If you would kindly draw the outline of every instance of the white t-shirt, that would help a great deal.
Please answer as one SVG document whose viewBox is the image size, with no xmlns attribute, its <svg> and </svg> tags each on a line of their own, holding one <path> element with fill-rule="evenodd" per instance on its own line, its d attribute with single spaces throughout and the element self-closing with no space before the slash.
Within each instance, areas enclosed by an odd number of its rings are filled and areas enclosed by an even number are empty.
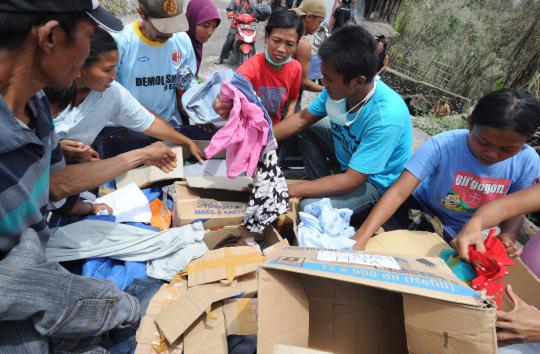
<svg viewBox="0 0 540 354">
<path fill-rule="evenodd" d="M 110 122 L 116 125 L 125 127 L 135 131 L 142 132 L 150 128 L 154 121 L 155 117 L 132 96 L 129 91 L 117 82 L 113 81 L 110 87 L 103 92 L 91 91 L 89 95 L 84 99 L 78 107 L 69 107 L 62 111 L 54 121 L 55 130 L 61 139 L 66 139 L 78 141 L 90 145 L 102 129 Z"/>
</svg>

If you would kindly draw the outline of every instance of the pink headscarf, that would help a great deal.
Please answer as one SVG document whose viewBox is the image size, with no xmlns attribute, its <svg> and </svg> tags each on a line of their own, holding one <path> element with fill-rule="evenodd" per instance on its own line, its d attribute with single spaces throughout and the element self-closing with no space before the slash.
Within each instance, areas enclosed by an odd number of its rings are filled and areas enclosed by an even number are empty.
<svg viewBox="0 0 540 354">
<path fill-rule="evenodd" d="M 187 33 L 191 40 L 195 52 L 197 64 L 197 73 L 198 73 L 202 59 L 203 49 L 203 44 L 197 41 L 195 36 L 197 25 L 204 23 L 211 20 L 217 20 L 219 25 L 221 21 L 219 13 L 217 8 L 214 4 L 212 0 L 191 0 L 187 7 L 186 16 L 189 26 Z"/>
</svg>

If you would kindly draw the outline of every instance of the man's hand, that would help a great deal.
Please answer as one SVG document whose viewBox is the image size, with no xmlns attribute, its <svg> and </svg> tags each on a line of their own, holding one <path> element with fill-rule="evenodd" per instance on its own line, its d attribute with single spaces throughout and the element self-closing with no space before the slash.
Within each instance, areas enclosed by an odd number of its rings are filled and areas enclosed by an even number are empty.
<svg viewBox="0 0 540 354">
<path fill-rule="evenodd" d="M 468 254 L 469 250 L 469 246 L 475 246 L 476 250 L 483 253 L 486 251 L 483 237 L 482 232 L 482 227 L 481 222 L 473 217 L 462 229 L 458 235 L 453 239 L 451 244 L 457 251 L 462 259 L 467 260 L 465 261 L 470 262 Z"/>
<path fill-rule="evenodd" d="M 353 246 L 353 250 L 360 251 L 364 251 L 368 241 L 370 240 L 368 239 L 363 241 L 356 240 L 356 242 Z"/>
<path fill-rule="evenodd" d="M 497 339 L 500 344 L 508 344 L 525 341 L 528 342 L 540 341 L 540 311 L 526 303 L 514 293 L 510 285 L 507 285 L 506 290 L 508 295 L 514 304 L 514 308 L 509 312 L 497 311 L 497 317 L 496 326 L 500 329 L 497 333 Z"/>
<path fill-rule="evenodd" d="M 64 155 L 68 160 L 80 162 L 87 162 L 96 161 L 100 159 L 98 153 L 88 145 L 84 144 L 84 143 L 72 140 L 61 140 L 60 144 Z"/>
<path fill-rule="evenodd" d="M 215 101 L 213 105 L 213 107 L 216 113 L 221 116 L 224 120 L 228 120 L 231 111 L 233 106 L 233 102 L 222 102 L 218 96 Z"/>
<path fill-rule="evenodd" d="M 161 142 L 156 142 L 140 150 L 144 154 L 145 160 L 144 165 L 153 165 L 159 167 L 162 171 L 167 172 L 171 172 L 176 166 L 176 154 L 170 149 Z"/>
<path fill-rule="evenodd" d="M 513 236 L 510 234 L 505 233 L 498 235 L 498 237 L 501 241 L 502 242 L 509 257 L 513 258 L 517 257 L 521 255 L 523 251 L 522 247 L 515 241 Z"/>
<path fill-rule="evenodd" d="M 96 215 L 101 211 L 105 211 L 108 213 L 105 215 L 113 215 L 113 211 L 111 207 L 104 203 L 99 203 L 95 204 L 92 204 L 90 214 Z"/>
<path fill-rule="evenodd" d="M 188 146 L 188 148 L 190 152 L 199 162 L 203 162 L 204 160 L 204 154 L 200 147 L 195 143 L 192 141 Z"/>
</svg>

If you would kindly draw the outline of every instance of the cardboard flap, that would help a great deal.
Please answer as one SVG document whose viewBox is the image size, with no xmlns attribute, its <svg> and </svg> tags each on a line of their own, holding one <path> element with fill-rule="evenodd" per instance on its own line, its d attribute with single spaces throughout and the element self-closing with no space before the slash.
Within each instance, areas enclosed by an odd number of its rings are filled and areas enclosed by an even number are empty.
<svg viewBox="0 0 540 354">
<path fill-rule="evenodd" d="M 530 305 L 540 308 L 540 283 L 538 279 L 522 261 L 519 257 L 513 259 L 515 265 L 507 267 L 510 274 L 505 277 L 505 283 L 512 284 L 512 290 L 523 300 Z M 505 295 L 503 299 L 503 309 L 506 311 L 512 310 L 514 306 L 505 291 Z"/>
<path fill-rule="evenodd" d="M 253 294 L 257 291 L 257 280 L 253 277 L 247 276 L 239 279 L 231 284 L 227 285 L 220 283 L 205 284 L 191 288 L 168 306 L 156 316 L 156 322 L 167 340 L 172 343 L 180 337 L 200 316 L 204 311 L 217 301 L 240 295 Z"/>
<path fill-rule="evenodd" d="M 209 313 L 204 314 L 188 329 L 184 335 L 184 354 L 227 354 L 228 352 L 225 321 L 221 304 L 213 304 Z"/>
<path fill-rule="evenodd" d="M 225 317 L 225 321 L 227 330 L 227 335 L 257 335 L 257 298 L 239 298 L 241 299 L 228 300 L 224 300 L 223 307 L 223 313 Z"/>
<path fill-rule="evenodd" d="M 451 248 L 440 236 L 434 233 L 419 231 L 397 230 L 396 231 L 386 232 L 373 237 L 369 240 L 365 248 L 365 252 L 376 253 L 382 252 L 415 257 L 438 257 L 443 250 Z"/>
<path fill-rule="evenodd" d="M 409 352 L 414 353 L 472 353 L 493 354 L 497 353 L 497 342 L 495 328 L 496 312 L 494 308 L 483 308 L 464 306 L 456 306 L 446 302 L 427 299 L 419 296 L 409 295 L 403 295 L 403 302 L 405 318 L 405 327 Z"/>
<path fill-rule="evenodd" d="M 255 247 L 247 246 L 240 246 L 238 247 L 227 247 L 207 252 L 201 257 L 191 262 L 186 268 L 184 272 L 188 275 L 188 286 L 191 287 L 202 284 L 210 283 L 222 280 L 230 282 L 236 277 L 256 271 L 258 265 L 263 262 L 265 258 L 261 254 Z"/>
<path fill-rule="evenodd" d="M 285 344 L 296 345 L 302 347 L 308 347 L 309 323 L 309 303 L 302 286 L 297 280 L 294 274 L 276 271 L 270 269 L 258 268 L 258 322 L 257 353 L 262 354 L 270 354 L 273 347 L 278 344 Z M 278 315 L 283 312 L 287 313 L 290 317 L 285 321 Z M 280 311 L 273 311 L 279 307 Z"/>
<path fill-rule="evenodd" d="M 210 189 L 224 190 L 245 192 L 249 185 L 253 183 L 252 177 L 238 177 L 235 179 L 230 179 L 226 177 L 216 177 L 204 176 L 202 177 L 187 177 L 186 182 L 188 186 L 193 188 Z"/>
<path fill-rule="evenodd" d="M 454 275 L 448 268 L 442 259 L 425 257 L 417 258 L 407 258 L 399 256 L 346 251 L 324 250 L 309 248 L 287 247 L 272 254 L 262 267 L 282 270 L 366 285 L 395 292 L 414 294 L 419 294 L 427 297 L 475 306 L 483 306 L 480 294 L 472 289 Z"/>
<path fill-rule="evenodd" d="M 177 162 L 176 168 L 172 171 L 168 173 L 164 172 L 156 166 L 143 166 L 129 171 L 119 176 L 115 179 L 117 188 L 121 188 L 132 183 L 136 183 L 141 188 L 145 188 L 153 183 L 166 180 L 179 179 L 184 177 L 183 169 L 182 146 L 172 146 L 171 149 L 176 155 L 177 159 L 176 164 Z"/>
<path fill-rule="evenodd" d="M 163 338 L 155 322 L 155 316 L 161 312 L 164 308 L 187 292 L 187 281 L 180 278 L 174 278 L 170 284 L 164 284 L 152 298 L 150 301 L 145 314 L 142 319 L 136 333 L 137 346 L 136 350 L 136 354 L 146 354 L 165 351 L 168 350 L 169 353 L 177 352 L 182 354 L 183 344 L 180 339 L 170 345 Z"/>
</svg>

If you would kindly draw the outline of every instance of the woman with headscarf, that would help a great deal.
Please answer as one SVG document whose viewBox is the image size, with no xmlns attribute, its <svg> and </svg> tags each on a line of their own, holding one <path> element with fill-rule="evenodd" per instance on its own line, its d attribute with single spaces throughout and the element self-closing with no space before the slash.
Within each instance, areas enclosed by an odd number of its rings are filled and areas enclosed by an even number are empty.
<svg viewBox="0 0 540 354">
<path fill-rule="evenodd" d="M 191 40 L 196 57 L 197 65 L 197 76 L 199 71 L 202 59 L 203 49 L 203 44 L 209 40 L 213 34 L 215 30 L 219 25 L 221 21 L 217 7 L 214 4 L 212 0 L 191 0 L 187 7 L 186 15 L 189 26 L 187 33 Z"/>
</svg>

